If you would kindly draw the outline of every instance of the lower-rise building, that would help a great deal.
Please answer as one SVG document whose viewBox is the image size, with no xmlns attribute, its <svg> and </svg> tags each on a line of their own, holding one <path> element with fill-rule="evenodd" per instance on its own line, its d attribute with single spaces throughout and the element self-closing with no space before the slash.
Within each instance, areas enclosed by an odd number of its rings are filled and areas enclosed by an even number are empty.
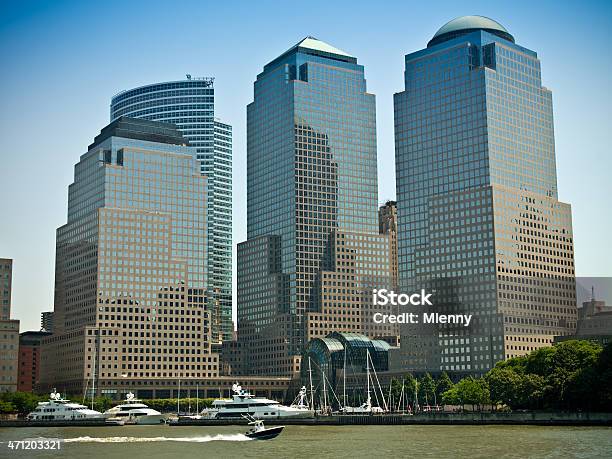
<svg viewBox="0 0 612 459">
<path fill-rule="evenodd" d="M 52 333 L 43 331 L 26 331 L 19 335 L 18 377 L 17 391 L 31 392 L 36 391 L 40 376 L 41 352 L 41 344 L 43 339 Z"/>
<path fill-rule="evenodd" d="M 19 320 L 0 320 L 0 392 L 16 392 L 18 383 L 18 362 L 19 340 Z"/>
<path fill-rule="evenodd" d="M 13 260 L 6 258 L 0 258 L 0 392 L 13 392 L 17 390 L 17 374 L 18 358 L 19 336 L 19 320 L 10 320 L 12 288 L 12 274 Z"/>
<path fill-rule="evenodd" d="M 578 309 L 578 320 L 575 334 L 556 337 L 555 342 L 570 340 L 575 339 L 596 341 L 603 345 L 612 344 L 612 306 L 606 305 L 605 301 L 595 299 L 594 291 L 591 299 L 582 303 L 582 307 Z"/>
</svg>

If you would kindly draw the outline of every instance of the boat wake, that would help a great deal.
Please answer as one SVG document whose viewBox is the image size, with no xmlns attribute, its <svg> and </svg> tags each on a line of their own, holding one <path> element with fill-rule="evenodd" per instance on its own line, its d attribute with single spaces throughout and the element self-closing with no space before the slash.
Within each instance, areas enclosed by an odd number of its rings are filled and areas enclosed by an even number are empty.
<svg viewBox="0 0 612 459">
<path fill-rule="evenodd" d="M 106 437 L 93 437 L 87 436 L 71 438 L 67 438 L 63 440 L 66 443 L 128 443 L 151 442 L 185 442 L 202 443 L 214 441 L 248 441 L 252 440 L 243 434 L 235 434 L 227 435 L 219 434 L 212 436 L 178 437 L 130 437 L 126 436 Z"/>
</svg>

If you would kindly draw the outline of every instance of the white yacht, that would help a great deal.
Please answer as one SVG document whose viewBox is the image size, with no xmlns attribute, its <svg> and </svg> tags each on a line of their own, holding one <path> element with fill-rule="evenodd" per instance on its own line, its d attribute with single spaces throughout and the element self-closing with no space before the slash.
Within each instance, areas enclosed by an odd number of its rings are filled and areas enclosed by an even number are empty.
<svg viewBox="0 0 612 459">
<path fill-rule="evenodd" d="M 300 418 L 309 418 L 314 417 L 314 411 L 304 404 L 306 389 L 303 387 L 298 396 L 299 402 L 288 406 L 283 405 L 276 401 L 262 397 L 258 397 L 242 389 L 241 385 L 235 384 L 232 387 L 233 395 L 231 399 L 218 399 L 214 401 L 211 408 L 204 409 L 201 414 L 203 418 L 213 419 L 240 418 L 244 416 L 250 416 L 257 419 Z"/>
<path fill-rule="evenodd" d="M 357 407 L 353 407 L 347 406 L 340 408 L 340 412 L 346 414 L 368 414 L 383 413 L 386 411 L 382 408 L 377 406 L 372 406 L 371 398 L 369 394 L 366 401 L 366 402 L 361 405 Z"/>
<path fill-rule="evenodd" d="M 72 420 L 95 419 L 99 419 L 103 418 L 103 414 L 97 411 L 88 408 L 84 405 L 73 403 L 66 399 L 63 399 L 59 393 L 55 390 L 50 394 L 50 398 L 48 402 L 39 402 L 37 407 L 27 416 L 27 420 Z"/>
<path fill-rule="evenodd" d="M 116 406 L 104 412 L 104 416 L 111 422 L 122 421 L 127 424 L 144 424 L 148 425 L 165 423 L 167 416 L 155 410 L 150 408 L 140 400 L 135 398 L 133 393 L 129 392 L 126 396 L 125 403 Z"/>
</svg>

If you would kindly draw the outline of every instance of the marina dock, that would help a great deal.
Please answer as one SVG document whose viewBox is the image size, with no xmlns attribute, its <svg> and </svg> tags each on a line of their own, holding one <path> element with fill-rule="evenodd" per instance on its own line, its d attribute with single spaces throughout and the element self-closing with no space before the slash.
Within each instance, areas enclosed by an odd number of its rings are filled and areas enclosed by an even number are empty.
<svg viewBox="0 0 612 459">
<path fill-rule="evenodd" d="M 513 412 L 509 413 L 495 412 L 449 413 L 439 413 L 426 413 L 415 415 L 390 414 L 386 415 L 342 415 L 320 416 L 309 419 L 266 419 L 266 424 L 275 425 L 302 425 L 325 426 L 356 425 L 525 425 L 612 426 L 612 413 L 560 412 Z M 171 426 L 185 426 L 246 425 L 246 421 L 242 419 L 180 419 L 178 423 L 172 423 Z"/>
</svg>

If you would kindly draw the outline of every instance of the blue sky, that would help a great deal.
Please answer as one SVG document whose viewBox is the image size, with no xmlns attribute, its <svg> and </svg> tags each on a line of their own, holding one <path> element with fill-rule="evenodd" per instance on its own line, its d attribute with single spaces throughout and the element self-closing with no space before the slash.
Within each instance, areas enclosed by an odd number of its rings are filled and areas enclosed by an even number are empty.
<svg viewBox="0 0 612 459">
<path fill-rule="evenodd" d="M 73 166 L 100 129 L 108 123 L 110 96 L 124 89 L 157 81 L 181 79 L 186 74 L 216 77 L 217 115 L 234 126 L 234 244 L 245 239 L 246 155 L 246 106 L 252 99 L 252 84 L 263 65 L 309 34 L 355 55 L 365 67 L 369 91 L 377 95 L 379 179 L 379 201 L 395 197 L 392 94 L 403 89 L 403 55 L 422 48 L 440 26 L 454 17 L 470 14 L 486 15 L 501 22 L 514 36 L 518 44 L 536 50 L 542 62 L 543 84 L 553 91 L 559 198 L 572 204 L 577 270 L 578 276 L 612 276 L 612 253 L 609 233 L 612 228 L 611 88 L 612 62 L 609 34 L 612 27 L 612 2 L 512 1 L 377 2 L 347 1 L 270 2 L 144 1 L 108 1 L 102 2 L 65 1 L 43 2 L 3 2 L 0 6 L 0 156 L 0 257 L 14 258 L 13 317 L 22 320 L 21 330 L 38 328 L 40 311 L 53 309 L 55 229 L 66 222 L 67 186 L 72 181 Z"/>
</svg>

